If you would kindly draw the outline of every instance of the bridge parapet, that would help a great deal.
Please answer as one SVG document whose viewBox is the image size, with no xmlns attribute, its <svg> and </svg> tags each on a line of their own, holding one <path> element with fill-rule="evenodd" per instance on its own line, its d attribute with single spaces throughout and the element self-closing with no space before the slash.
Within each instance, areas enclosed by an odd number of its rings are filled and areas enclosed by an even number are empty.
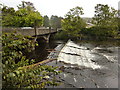
<svg viewBox="0 0 120 90">
<path fill-rule="evenodd" d="M 26 29 L 20 28 L 2 28 L 2 32 L 4 33 L 5 32 L 9 32 L 7 33 L 12 32 L 16 32 L 17 34 L 21 34 L 27 36 L 35 36 L 35 29 L 33 28 Z M 48 28 L 44 29 L 43 28 L 41 29 L 42 28 L 37 28 L 36 30 L 36 34 L 39 35 L 49 34 L 54 32 L 58 32 L 54 29 L 46 29 Z"/>
</svg>

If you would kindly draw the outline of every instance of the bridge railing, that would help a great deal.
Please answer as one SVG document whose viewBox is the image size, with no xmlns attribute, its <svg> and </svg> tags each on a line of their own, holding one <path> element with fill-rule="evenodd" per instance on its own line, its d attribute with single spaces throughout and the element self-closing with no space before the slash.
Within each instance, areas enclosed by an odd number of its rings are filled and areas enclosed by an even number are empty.
<svg viewBox="0 0 120 90">
<path fill-rule="evenodd" d="M 16 32 L 18 34 L 26 35 L 30 36 L 34 36 L 35 34 L 35 29 L 33 28 L 27 28 L 29 29 L 25 28 L 9 28 L 6 27 L 2 28 L 2 30 L 3 34 L 5 32 Z M 36 31 L 37 36 L 38 35 L 42 35 L 52 33 L 57 31 L 55 29 L 41 28 L 37 28 Z"/>
</svg>

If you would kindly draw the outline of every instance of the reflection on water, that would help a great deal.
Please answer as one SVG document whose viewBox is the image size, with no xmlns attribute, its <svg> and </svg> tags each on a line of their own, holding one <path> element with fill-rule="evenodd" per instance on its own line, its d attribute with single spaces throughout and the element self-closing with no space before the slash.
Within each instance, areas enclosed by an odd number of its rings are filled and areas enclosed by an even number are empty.
<svg viewBox="0 0 120 90">
<path fill-rule="evenodd" d="M 40 39 L 37 39 L 37 41 L 39 45 L 40 46 L 36 46 L 35 50 L 31 52 L 26 55 L 27 57 L 27 58 L 31 59 L 35 59 L 37 63 L 38 62 L 42 61 L 46 59 L 47 59 L 47 57 L 49 54 L 50 53 L 49 50 L 52 51 L 50 50 L 56 49 L 54 48 L 58 46 L 57 45 L 65 43 L 62 41 L 53 41 L 53 40 L 48 43 L 42 38 L 38 38 Z"/>
</svg>

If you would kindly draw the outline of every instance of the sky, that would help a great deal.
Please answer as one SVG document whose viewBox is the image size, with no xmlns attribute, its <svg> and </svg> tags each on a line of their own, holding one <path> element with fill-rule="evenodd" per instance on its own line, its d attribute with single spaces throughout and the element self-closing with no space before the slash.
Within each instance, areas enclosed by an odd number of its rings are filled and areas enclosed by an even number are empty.
<svg viewBox="0 0 120 90">
<path fill-rule="evenodd" d="M 83 8 L 84 15 L 80 16 L 83 17 L 93 17 L 94 15 L 94 11 L 95 11 L 94 7 L 98 4 L 108 4 L 110 6 L 116 8 L 114 9 L 118 9 L 118 3 L 120 0 L 0 0 L 0 4 L 1 3 L 8 6 L 13 7 L 17 10 L 17 5 L 21 4 L 21 1 L 29 1 L 33 3 L 36 9 L 40 12 L 42 16 L 47 15 L 50 17 L 51 15 L 55 15 L 64 17 L 65 14 L 71 9 L 77 6 L 79 6 Z"/>
</svg>

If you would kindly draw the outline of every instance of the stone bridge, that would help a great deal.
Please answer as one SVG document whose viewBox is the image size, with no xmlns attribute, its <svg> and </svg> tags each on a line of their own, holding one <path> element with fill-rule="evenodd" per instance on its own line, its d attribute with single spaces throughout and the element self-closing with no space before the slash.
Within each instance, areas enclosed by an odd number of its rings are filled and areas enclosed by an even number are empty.
<svg viewBox="0 0 120 90">
<path fill-rule="evenodd" d="M 25 36 L 33 36 L 40 37 L 40 36 L 44 37 L 44 39 L 48 42 L 49 42 L 49 38 L 51 34 L 56 33 L 62 29 L 58 28 L 60 29 L 53 29 L 47 28 L 41 27 L 43 28 L 35 28 L 37 29 L 31 28 L 2 28 L 2 31 L 3 33 L 8 32 L 6 33 L 12 32 L 16 32 L 17 34 L 21 34 Z"/>
</svg>

